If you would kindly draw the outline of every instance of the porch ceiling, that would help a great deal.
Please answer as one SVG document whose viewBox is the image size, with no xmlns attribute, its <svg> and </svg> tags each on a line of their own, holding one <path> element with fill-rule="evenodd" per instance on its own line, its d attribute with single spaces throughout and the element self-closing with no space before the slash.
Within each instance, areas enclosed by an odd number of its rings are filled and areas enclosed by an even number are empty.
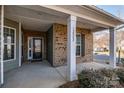
<svg viewBox="0 0 124 93">
<path fill-rule="evenodd" d="M 43 6 L 5 6 L 5 17 L 12 20 L 19 22 L 21 22 L 24 29 L 38 31 L 47 31 L 52 24 L 54 23 L 65 24 L 66 26 L 67 22 L 67 19 L 69 15 L 69 14 L 62 12 L 57 11 L 52 9 L 47 8 Z M 109 27 L 106 25 L 100 24 L 96 22 L 93 22 L 89 20 L 84 19 L 80 17 L 78 17 L 77 22 L 77 27 L 85 28 L 87 29 L 91 29 L 93 31 L 104 29 Z"/>
</svg>

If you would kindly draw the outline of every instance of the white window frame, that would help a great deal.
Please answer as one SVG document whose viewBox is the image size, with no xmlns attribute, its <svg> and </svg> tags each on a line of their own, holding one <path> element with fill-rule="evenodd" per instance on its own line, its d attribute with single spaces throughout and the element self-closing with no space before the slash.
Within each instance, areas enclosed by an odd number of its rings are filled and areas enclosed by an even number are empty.
<svg viewBox="0 0 124 93">
<path fill-rule="evenodd" d="M 28 55 L 28 60 L 31 60 L 33 58 L 33 52 L 32 51 L 33 51 L 32 48 L 33 47 L 32 37 L 28 37 L 28 52 L 27 52 L 27 55 Z M 29 54 L 29 51 L 31 51 L 31 56 L 29 56 L 30 54 Z M 31 43 L 31 47 L 29 47 L 29 43 Z M 29 42 L 29 41 L 31 41 Z"/>
<path fill-rule="evenodd" d="M 4 60 L 3 58 L 3 62 L 7 62 L 16 60 L 16 28 L 15 28 L 8 26 L 4 26 L 4 28 L 13 29 L 14 31 L 14 35 L 15 33 L 14 37 L 15 35 L 14 40 L 15 43 L 12 44 L 11 42 L 11 45 L 14 45 L 14 58 L 12 59 Z M 3 44 L 4 46 L 8 44 L 6 43 Z M 3 37 L 4 37 L 4 36 L 3 35 Z M 3 52 L 4 52 L 4 51 L 3 50 Z"/>
<path fill-rule="evenodd" d="M 77 46 L 80 46 L 80 55 L 76 55 L 76 57 L 81 57 L 81 55 L 82 53 L 81 53 L 82 48 L 81 48 L 81 39 L 80 39 L 80 44 L 77 44 L 77 40 L 76 40 L 76 48 L 77 48 Z M 76 33 L 76 39 L 77 39 L 77 35 L 79 35 L 80 37 L 81 38 L 81 33 Z M 76 50 L 77 50 L 77 49 Z M 76 51 L 77 52 L 77 51 Z"/>
</svg>

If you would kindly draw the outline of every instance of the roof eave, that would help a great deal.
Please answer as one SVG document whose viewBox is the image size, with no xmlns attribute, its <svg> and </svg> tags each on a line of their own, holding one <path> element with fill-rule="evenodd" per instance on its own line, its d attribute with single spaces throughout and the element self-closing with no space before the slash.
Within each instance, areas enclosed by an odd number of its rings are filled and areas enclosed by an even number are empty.
<svg viewBox="0 0 124 93">
<path fill-rule="evenodd" d="M 117 20 L 120 24 L 118 25 L 124 24 L 124 19 L 118 18 L 120 17 L 115 16 L 108 12 L 107 12 L 104 10 L 93 5 L 87 5 L 85 6 L 96 11 L 103 14 L 108 16 L 114 19 L 115 20 Z"/>
</svg>

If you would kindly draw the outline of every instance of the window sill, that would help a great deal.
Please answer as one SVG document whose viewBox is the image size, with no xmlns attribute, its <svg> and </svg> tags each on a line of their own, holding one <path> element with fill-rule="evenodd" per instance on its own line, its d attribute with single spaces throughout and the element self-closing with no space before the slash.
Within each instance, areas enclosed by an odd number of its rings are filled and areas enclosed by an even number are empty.
<svg viewBox="0 0 124 93">
<path fill-rule="evenodd" d="M 12 59 L 8 60 L 3 60 L 3 62 L 7 62 L 14 61 L 17 59 Z"/>
</svg>

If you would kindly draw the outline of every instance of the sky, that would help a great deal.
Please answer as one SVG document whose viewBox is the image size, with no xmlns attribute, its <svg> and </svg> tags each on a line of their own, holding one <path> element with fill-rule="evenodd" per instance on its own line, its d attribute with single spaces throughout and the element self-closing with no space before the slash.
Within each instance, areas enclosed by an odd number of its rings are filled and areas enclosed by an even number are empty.
<svg viewBox="0 0 124 93">
<path fill-rule="evenodd" d="M 112 14 L 121 18 L 122 19 L 124 19 L 124 5 L 99 5 L 96 7 L 98 7 Z"/>
<path fill-rule="evenodd" d="M 124 19 L 124 5 L 99 5 L 96 7 L 98 7 L 116 16 L 122 18 L 120 19 Z M 100 33 L 102 32 L 96 32 L 98 33 L 94 33 L 94 35 L 98 36 L 103 35 Z M 104 30 L 102 33 L 108 33 L 109 31 L 108 30 Z"/>
</svg>

